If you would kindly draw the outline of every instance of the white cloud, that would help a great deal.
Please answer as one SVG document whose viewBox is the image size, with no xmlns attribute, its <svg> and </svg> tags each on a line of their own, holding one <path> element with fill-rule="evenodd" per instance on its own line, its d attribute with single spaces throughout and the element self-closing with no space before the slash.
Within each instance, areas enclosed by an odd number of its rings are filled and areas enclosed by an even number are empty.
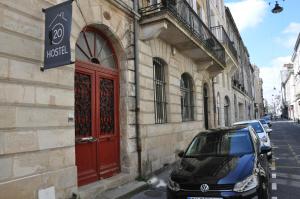
<svg viewBox="0 0 300 199">
<path fill-rule="evenodd" d="M 291 33 L 292 34 L 298 34 L 300 31 L 300 23 L 292 22 L 283 30 L 283 33 L 287 34 Z"/>
<path fill-rule="evenodd" d="M 294 47 L 296 41 L 299 33 L 300 33 L 300 23 L 292 22 L 282 31 L 282 32 L 280 36 L 275 38 L 275 42 L 289 49 Z"/>
<path fill-rule="evenodd" d="M 271 62 L 271 66 L 267 67 L 260 67 L 260 77 L 262 77 L 263 81 L 264 98 L 267 99 L 268 102 L 270 102 L 272 98 L 272 94 L 275 94 L 274 91 L 274 87 L 276 88 L 276 95 L 281 89 L 281 80 L 280 71 L 284 69 L 283 66 L 284 64 L 289 63 L 290 63 L 291 57 L 289 56 L 284 56 L 282 57 L 278 57 L 272 60 Z"/>
<path fill-rule="evenodd" d="M 226 6 L 228 6 L 231 12 L 239 30 L 242 31 L 246 30 L 248 28 L 254 27 L 263 21 L 263 18 L 267 10 L 268 5 L 266 1 L 262 0 L 241 0 L 243 1 L 226 3 Z"/>
</svg>

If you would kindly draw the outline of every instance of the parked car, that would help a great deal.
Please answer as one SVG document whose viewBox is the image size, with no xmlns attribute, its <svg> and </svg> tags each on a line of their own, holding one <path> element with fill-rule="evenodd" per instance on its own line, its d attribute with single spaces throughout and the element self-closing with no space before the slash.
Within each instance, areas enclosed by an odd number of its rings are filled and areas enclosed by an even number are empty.
<svg viewBox="0 0 300 199">
<path fill-rule="evenodd" d="M 233 125 L 248 125 L 252 126 L 252 127 L 255 131 L 259 137 L 261 142 L 262 146 L 270 147 L 271 149 L 271 144 L 269 136 L 265 130 L 263 126 L 259 120 L 250 120 L 246 121 L 243 121 L 234 123 Z M 272 151 L 271 151 L 267 153 L 267 154 L 269 161 L 272 157 Z"/>
<path fill-rule="evenodd" d="M 271 121 L 271 116 L 270 115 L 266 115 L 261 118 L 264 119 L 267 123 L 269 126 L 270 128 L 272 126 Z"/>
<path fill-rule="evenodd" d="M 272 149 L 265 147 L 261 147 L 259 138 L 251 126 L 239 126 L 231 128 L 211 130 L 206 132 L 199 133 L 192 141 L 185 151 L 179 152 L 180 161 L 175 166 L 169 177 L 167 189 L 167 199 L 199 199 L 212 198 L 216 199 L 231 198 L 249 198 L 267 199 L 270 197 L 269 182 L 269 175 L 270 175 L 267 158 L 265 154 Z"/>
<path fill-rule="evenodd" d="M 259 120 L 265 129 L 268 134 L 269 134 L 273 131 L 272 130 L 267 123 L 265 119 L 259 119 Z"/>
</svg>

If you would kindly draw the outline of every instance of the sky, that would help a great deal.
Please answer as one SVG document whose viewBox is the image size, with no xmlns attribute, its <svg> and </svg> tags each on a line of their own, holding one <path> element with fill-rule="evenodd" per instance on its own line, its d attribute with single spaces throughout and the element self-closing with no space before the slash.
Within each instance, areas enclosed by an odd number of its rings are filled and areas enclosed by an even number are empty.
<svg viewBox="0 0 300 199">
<path fill-rule="evenodd" d="M 278 3 L 285 9 L 280 13 L 274 14 L 270 11 L 275 6 L 275 1 L 271 0 L 225 0 L 225 5 L 230 9 L 244 42 L 249 52 L 251 63 L 257 65 L 260 69 L 260 75 L 263 79 L 264 98 L 270 103 L 272 99 L 272 94 L 279 94 L 281 81 L 280 78 L 280 70 L 283 70 L 283 64 L 287 63 L 291 63 L 291 57 L 294 51 L 294 47 L 297 37 L 300 32 L 300 0 L 279 0 Z M 275 86 L 276 91 L 273 90 Z"/>
</svg>

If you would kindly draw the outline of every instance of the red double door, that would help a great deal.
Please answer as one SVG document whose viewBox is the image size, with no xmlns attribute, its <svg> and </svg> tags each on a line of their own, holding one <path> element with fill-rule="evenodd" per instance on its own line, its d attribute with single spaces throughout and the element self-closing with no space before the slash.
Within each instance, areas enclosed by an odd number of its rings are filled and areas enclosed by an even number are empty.
<svg viewBox="0 0 300 199">
<path fill-rule="evenodd" d="M 119 144 L 119 100 L 119 94 L 118 72 L 112 70 L 94 66 L 92 64 L 76 62 L 75 81 L 75 139 L 76 163 L 78 171 L 78 184 L 79 186 L 112 176 L 120 171 Z"/>
</svg>

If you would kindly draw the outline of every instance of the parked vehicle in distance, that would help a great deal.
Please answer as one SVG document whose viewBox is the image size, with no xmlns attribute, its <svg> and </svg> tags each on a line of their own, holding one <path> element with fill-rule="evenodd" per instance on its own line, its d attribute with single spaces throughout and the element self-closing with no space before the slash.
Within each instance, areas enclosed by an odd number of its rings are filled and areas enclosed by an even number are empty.
<svg viewBox="0 0 300 199">
<path fill-rule="evenodd" d="M 265 119 L 259 119 L 259 120 L 265 129 L 268 134 L 272 132 L 272 130 L 267 123 Z"/>
<path fill-rule="evenodd" d="M 259 137 L 251 126 L 238 126 L 230 128 L 210 130 L 206 132 L 199 133 L 193 140 L 186 150 L 182 151 L 178 154 L 181 159 L 175 166 L 169 177 L 167 189 L 167 199 L 203 199 L 208 198 L 219 199 L 228 198 L 267 199 L 270 197 L 269 182 L 269 169 L 266 154 L 272 149 L 265 146 L 261 147 Z"/>
<path fill-rule="evenodd" d="M 261 142 L 262 147 L 263 146 L 270 147 L 271 149 L 271 144 L 269 136 L 265 130 L 263 126 L 259 120 L 250 120 L 246 121 L 243 121 L 237 122 L 233 124 L 234 126 L 239 125 L 251 125 L 252 127 L 255 131 L 259 137 Z M 271 159 L 272 157 L 272 151 L 271 151 L 267 153 L 268 159 Z"/>
<path fill-rule="evenodd" d="M 267 123 L 269 126 L 270 128 L 272 126 L 271 121 L 271 116 L 270 115 L 266 115 L 261 118 L 264 119 Z"/>
</svg>

